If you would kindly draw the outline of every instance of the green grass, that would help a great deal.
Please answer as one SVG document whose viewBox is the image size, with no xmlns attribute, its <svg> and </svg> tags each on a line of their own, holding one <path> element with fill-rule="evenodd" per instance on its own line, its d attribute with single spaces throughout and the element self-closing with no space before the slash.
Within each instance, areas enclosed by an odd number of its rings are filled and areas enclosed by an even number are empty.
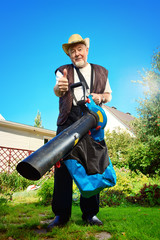
<svg viewBox="0 0 160 240">
<path fill-rule="evenodd" d="M 160 240 L 160 208 L 156 207 L 148 208 L 136 206 L 132 206 L 107 207 L 101 208 L 98 217 L 103 221 L 104 225 L 99 227 L 97 226 L 86 226 L 81 218 L 81 212 L 79 206 L 73 206 L 71 219 L 65 227 L 61 228 L 55 228 L 52 232 L 48 233 L 45 230 L 48 223 L 46 223 L 54 217 L 50 206 L 43 206 L 38 204 L 38 199 L 35 192 L 14 193 L 13 201 L 9 202 L 7 205 L 5 204 L 0 207 L 0 239 L 3 240 L 9 239 L 24 240 L 40 240 L 45 239 L 68 240 L 98 239 L 95 234 L 102 232 L 106 232 L 110 233 L 112 237 L 109 239 L 149 240 Z"/>
</svg>

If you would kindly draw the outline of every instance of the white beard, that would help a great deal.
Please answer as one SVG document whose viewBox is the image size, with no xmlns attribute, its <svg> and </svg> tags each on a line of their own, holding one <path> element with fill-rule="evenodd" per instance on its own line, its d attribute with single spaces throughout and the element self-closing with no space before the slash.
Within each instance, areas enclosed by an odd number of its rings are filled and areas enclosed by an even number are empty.
<svg viewBox="0 0 160 240">
<path fill-rule="evenodd" d="M 81 68 L 85 66 L 86 64 L 87 63 L 83 60 L 80 60 L 82 61 L 75 62 L 75 66 L 79 68 Z"/>
</svg>

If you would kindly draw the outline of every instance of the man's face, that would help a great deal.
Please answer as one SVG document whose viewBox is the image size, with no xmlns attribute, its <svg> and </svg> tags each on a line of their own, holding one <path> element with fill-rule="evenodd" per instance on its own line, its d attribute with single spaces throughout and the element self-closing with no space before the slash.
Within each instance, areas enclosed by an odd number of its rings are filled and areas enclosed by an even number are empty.
<svg viewBox="0 0 160 240">
<path fill-rule="evenodd" d="M 72 62 L 76 67 L 81 68 L 85 67 L 87 63 L 88 49 L 84 44 L 75 44 L 71 46 L 69 50 L 69 56 Z"/>
</svg>

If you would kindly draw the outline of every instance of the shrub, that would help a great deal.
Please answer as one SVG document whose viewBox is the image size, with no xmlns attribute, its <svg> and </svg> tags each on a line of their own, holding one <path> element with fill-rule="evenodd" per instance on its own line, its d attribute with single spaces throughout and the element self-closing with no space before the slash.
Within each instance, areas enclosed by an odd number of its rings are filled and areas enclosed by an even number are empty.
<svg viewBox="0 0 160 240">
<path fill-rule="evenodd" d="M 127 196 L 134 196 L 140 191 L 144 184 L 150 184 L 154 185 L 159 183 L 159 177 L 153 179 L 141 173 L 140 171 L 132 172 L 128 169 L 123 168 L 119 169 L 114 166 L 115 172 L 116 170 L 117 180 L 117 184 L 113 187 L 109 189 L 105 189 L 101 191 L 100 196 L 100 206 L 103 207 L 106 205 L 110 206 L 114 206 L 124 204 L 128 204 L 126 199 Z M 54 183 L 53 173 L 50 175 L 44 176 L 42 180 L 43 182 L 38 190 L 38 195 L 40 199 L 40 204 L 42 204 L 46 205 L 51 203 L 53 191 Z M 74 206 L 75 205 L 79 205 L 80 201 L 80 194 L 79 190 L 74 182 L 73 183 L 73 197 L 72 197 Z"/>
<path fill-rule="evenodd" d="M 137 172 L 131 171 L 130 170 L 129 178 L 132 185 L 132 190 L 131 194 L 135 194 L 138 193 L 143 186 L 144 184 L 157 183 L 159 181 L 158 178 L 156 182 L 156 179 L 153 179 L 148 176 L 149 175 L 144 175 L 141 171 L 137 170 L 135 171 Z"/>
<path fill-rule="evenodd" d="M 43 183 L 41 187 L 38 191 L 38 195 L 40 199 L 40 204 L 45 205 L 47 205 L 51 203 L 53 194 L 54 180 L 54 178 L 50 178 L 48 179 Z M 80 201 L 80 193 L 78 188 L 74 182 L 73 183 L 73 204 L 75 205 L 79 205 Z"/>
<path fill-rule="evenodd" d="M 109 207 L 114 206 L 118 206 L 122 204 L 126 201 L 125 199 L 125 195 L 121 190 L 117 190 L 110 189 L 106 190 L 101 191 L 100 196 L 100 207 L 105 207 L 107 204 Z"/>
<path fill-rule="evenodd" d="M 156 184 L 153 185 L 149 184 L 150 185 L 145 184 L 144 185 L 141 189 L 139 193 L 138 193 L 134 196 L 130 196 L 126 197 L 127 200 L 132 203 L 137 203 L 144 206 L 151 206 L 160 205 L 160 186 L 159 186 Z"/>
<path fill-rule="evenodd" d="M 40 202 L 42 205 L 46 205 L 50 204 L 52 199 L 53 193 L 54 182 L 54 178 L 50 178 L 48 179 L 42 184 L 40 189 L 38 191 L 38 195 L 40 198 Z"/>
<path fill-rule="evenodd" d="M 8 201 L 8 199 L 4 196 L 5 197 L 0 197 L 0 205 L 2 208 L 3 205 L 7 205 Z"/>
<path fill-rule="evenodd" d="M 32 184 L 36 184 L 34 183 L 36 182 L 28 180 L 21 176 L 17 171 L 14 171 L 10 174 L 6 172 L 0 173 L 0 193 L 10 193 L 14 191 L 24 190 L 28 186 Z"/>
<path fill-rule="evenodd" d="M 103 207 L 107 205 L 110 206 L 118 206 L 122 204 L 126 203 L 126 196 L 132 193 L 133 189 L 132 183 L 131 181 L 130 170 L 124 168 L 119 169 L 114 166 L 115 172 L 116 170 L 117 181 L 116 185 L 114 187 L 107 189 L 102 190 L 100 194 L 100 207 Z"/>
<path fill-rule="evenodd" d="M 105 139 L 108 149 L 109 155 L 112 161 L 112 164 L 118 166 L 116 167 L 121 168 L 123 167 L 128 168 L 128 164 L 126 156 L 130 147 L 135 140 L 135 138 L 130 136 L 130 134 L 123 130 L 119 128 L 118 127 L 115 131 L 114 129 L 111 133 L 108 129 L 105 133 Z"/>
<path fill-rule="evenodd" d="M 80 201 L 80 192 L 74 181 L 73 182 L 73 196 L 72 197 L 73 201 L 73 205 L 78 205 L 79 207 Z"/>
<path fill-rule="evenodd" d="M 151 69 L 145 70 L 140 74 L 141 78 L 141 81 L 137 81 L 144 87 L 143 90 L 144 98 L 139 99 L 138 102 L 139 104 L 137 108 L 138 118 L 133 123 L 134 129 L 136 136 L 137 141 L 132 148 L 130 153 L 130 157 L 129 161 L 131 169 L 132 170 L 138 169 L 145 174 L 150 174 L 148 175 L 152 176 L 158 173 L 160 177 L 160 68 L 159 64 L 160 60 L 160 50 L 158 47 L 152 57 Z"/>
<path fill-rule="evenodd" d="M 137 140 L 128 150 L 128 154 L 127 156 L 129 167 L 132 171 L 140 170 L 141 172 L 145 174 L 149 174 L 151 176 L 155 174 L 156 174 L 160 175 L 160 159 L 159 155 L 160 151 L 160 137 L 155 137 L 151 136 L 145 141 L 147 142 L 141 142 Z"/>
<path fill-rule="evenodd" d="M 133 188 L 130 175 L 130 170 L 123 168 L 119 169 L 115 167 L 114 167 L 116 174 L 117 178 L 117 182 L 115 186 L 111 189 L 117 190 L 115 191 L 120 191 L 126 194 L 127 195 L 131 193 L 132 193 Z"/>
<path fill-rule="evenodd" d="M 5 195 L 4 197 L 0 197 L 0 217 L 3 216 L 3 218 L 5 214 L 6 215 L 9 211 L 8 203 L 8 199 Z"/>
</svg>

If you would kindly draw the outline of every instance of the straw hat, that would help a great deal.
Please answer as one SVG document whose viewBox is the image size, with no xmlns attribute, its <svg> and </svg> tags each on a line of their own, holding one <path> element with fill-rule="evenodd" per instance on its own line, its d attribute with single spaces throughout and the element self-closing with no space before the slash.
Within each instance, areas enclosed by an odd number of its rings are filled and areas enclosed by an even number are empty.
<svg viewBox="0 0 160 240">
<path fill-rule="evenodd" d="M 68 41 L 68 43 L 63 44 L 62 47 L 65 53 L 68 55 L 69 47 L 70 49 L 71 45 L 78 43 L 82 43 L 87 46 L 88 49 L 89 47 L 89 38 L 87 38 L 83 39 L 79 34 L 75 34 L 71 35 Z"/>
</svg>

